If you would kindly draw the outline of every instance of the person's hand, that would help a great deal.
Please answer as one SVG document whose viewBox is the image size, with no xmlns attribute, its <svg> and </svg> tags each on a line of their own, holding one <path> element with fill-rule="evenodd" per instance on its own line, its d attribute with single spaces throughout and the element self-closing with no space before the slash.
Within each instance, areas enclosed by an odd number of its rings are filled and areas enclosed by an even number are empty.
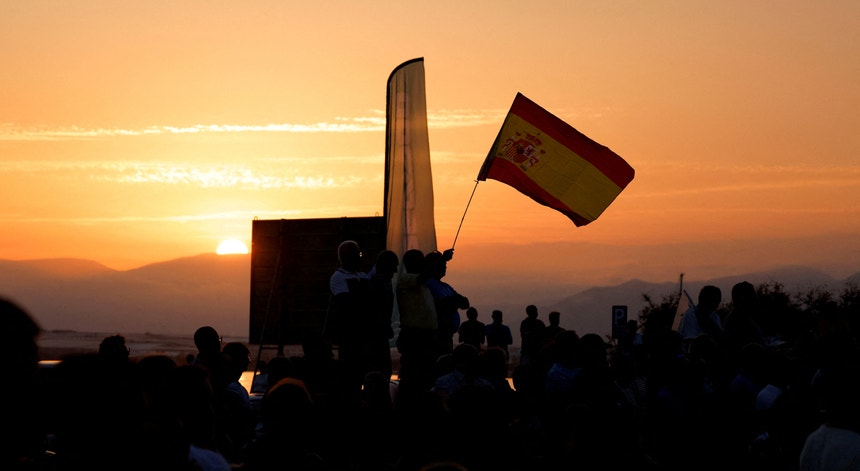
<svg viewBox="0 0 860 471">
<path fill-rule="evenodd" d="M 443 260 L 448 261 L 452 260 L 454 251 L 453 247 L 448 249 L 446 249 L 443 253 Z"/>
</svg>

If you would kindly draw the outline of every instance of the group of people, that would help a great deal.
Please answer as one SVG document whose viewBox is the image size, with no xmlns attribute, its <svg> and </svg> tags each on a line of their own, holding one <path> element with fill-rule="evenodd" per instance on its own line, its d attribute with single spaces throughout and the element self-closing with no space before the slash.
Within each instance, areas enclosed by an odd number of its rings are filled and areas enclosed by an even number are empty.
<svg viewBox="0 0 860 471">
<path fill-rule="evenodd" d="M 754 287 L 741 282 L 733 289 L 729 315 L 720 316 L 717 309 L 723 302 L 719 289 L 707 286 L 676 328 L 633 321 L 625 337 L 615 340 L 560 327 L 558 313 L 549 313 L 546 326 L 533 305 L 527 306 L 520 327 L 522 358 L 514 363 L 505 348 L 514 342 L 499 310 L 492 313 L 492 323 L 482 324 L 477 311 L 450 286 L 437 286 L 453 253 L 404 253 L 402 274 L 395 254 L 380 255 L 373 269 L 365 273 L 357 269 L 358 247 L 343 243 L 339 250 L 341 265 L 330 281 L 337 309 L 338 354 L 323 335 L 306 335 L 300 355 L 272 357 L 266 364 L 267 384 L 253 400 L 237 381 L 251 363 L 249 348 L 239 342 L 224 343 L 213 326 L 202 326 L 193 334 L 197 351 L 182 363 L 161 354 L 132 359 L 121 335 L 106 337 L 96 353 L 66 357 L 53 369 L 37 369 L 39 327 L 20 306 L 0 299 L 0 313 L 7 342 L 0 343 L 7 375 L 17 387 L 0 387 L 6 438 L 0 440 L 0 469 L 57 470 L 71 469 L 328 470 L 655 469 L 857 469 L 860 457 L 860 359 L 857 333 L 846 326 L 845 313 L 828 313 L 776 342 L 763 334 Z M 391 381 L 391 319 L 385 311 L 397 306 L 402 326 L 395 345 L 402 355 L 397 381 Z M 465 309 L 467 320 L 461 323 L 451 314 Z M 342 317 L 351 314 L 367 316 L 362 323 Z"/>
</svg>

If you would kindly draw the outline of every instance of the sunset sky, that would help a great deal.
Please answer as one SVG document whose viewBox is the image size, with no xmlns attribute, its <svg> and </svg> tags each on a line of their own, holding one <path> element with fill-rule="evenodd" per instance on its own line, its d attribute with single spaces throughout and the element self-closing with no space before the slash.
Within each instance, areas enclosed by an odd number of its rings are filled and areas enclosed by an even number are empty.
<svg viewBox="0 0 860 471">
<path fill-rule="evenodd" d="M 843 276 L 860 270 L 860 2 L 855 0 L 805 1 L 593 0 L 523 1 L 227 1 L 1 0 L 0 11 L 0 259 L 90 258 L 118 270 L 214 250 L 223 239 L 234 238 L 250 243 L 252 219 L 373 216 L 382 212 L 386 79 L 405 60 L 424 56 L 439 248 L 453 242 L 480 167 L 518 91 L 624 158 L 637 172 L 633 181 L 595 223 L 577 229 L 566 217 L 491 179 L 479 184 L 457 241 L 455 263 L 489 263 L 474 254 L 489 247 L 552 247 L 609 246 L 623 254 L 698 249 L 696 261 L 673 260 L 664 273 L 696 272 L 698 265 L 720 265 L 748 247 L 770 246 L 771 251 L 742 253 L 753 264 L 769 265 L 817 262 Z M 535 270 L 558 271 L 558 256 L 535 249 Z M 826 255 L 793 247 L 828 248 Z M 701 251 L 699 242 L 721 248 Z M 626 260 L 616 270 L 636 265 Z"/>
</svg>

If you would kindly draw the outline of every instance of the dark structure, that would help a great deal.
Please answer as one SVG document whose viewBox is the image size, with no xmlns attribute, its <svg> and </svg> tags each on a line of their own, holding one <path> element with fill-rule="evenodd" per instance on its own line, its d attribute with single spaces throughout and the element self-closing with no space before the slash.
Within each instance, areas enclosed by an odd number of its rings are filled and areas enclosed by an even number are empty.
<svg viewBox="0 0 860 471">
<path fill-rule="evenodd" d="M 378 253 L 385 248 L 385 217 L 373 217 L 306 219 L 253 220 L 252 226 L 250 319 L 249 342 L 253 344 L 277 346 L 281 353 L 283 345 L 300 344 L 306 334 L 322 334 L 328 338 L 327 328 L 330 300 L 329 280 L 337 265 L 337 246 L 344 240 L 355 240 L 362 249 L 362 259 L 366 265 L 363 269 L 370 270 Z"/>
</svg>

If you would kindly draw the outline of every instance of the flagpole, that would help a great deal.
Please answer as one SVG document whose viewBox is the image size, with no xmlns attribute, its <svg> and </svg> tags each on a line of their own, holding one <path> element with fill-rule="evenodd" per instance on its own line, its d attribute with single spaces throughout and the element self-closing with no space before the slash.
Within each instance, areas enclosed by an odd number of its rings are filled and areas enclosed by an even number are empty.
<svg viewBox="0 0 860 471">
<path fill-rule="evenodd" d="M 451 249 L 453 249 L 456 244 L 459 234 L 461 228 L 467 211 L 471 203 L 473 197 L 475 193 L 479 180 L 476 179 L 475 184 L 471 193 L 470 197 L 468 201 L 456 233 L 454 240 L 452 244 Z"/>
</svg>

